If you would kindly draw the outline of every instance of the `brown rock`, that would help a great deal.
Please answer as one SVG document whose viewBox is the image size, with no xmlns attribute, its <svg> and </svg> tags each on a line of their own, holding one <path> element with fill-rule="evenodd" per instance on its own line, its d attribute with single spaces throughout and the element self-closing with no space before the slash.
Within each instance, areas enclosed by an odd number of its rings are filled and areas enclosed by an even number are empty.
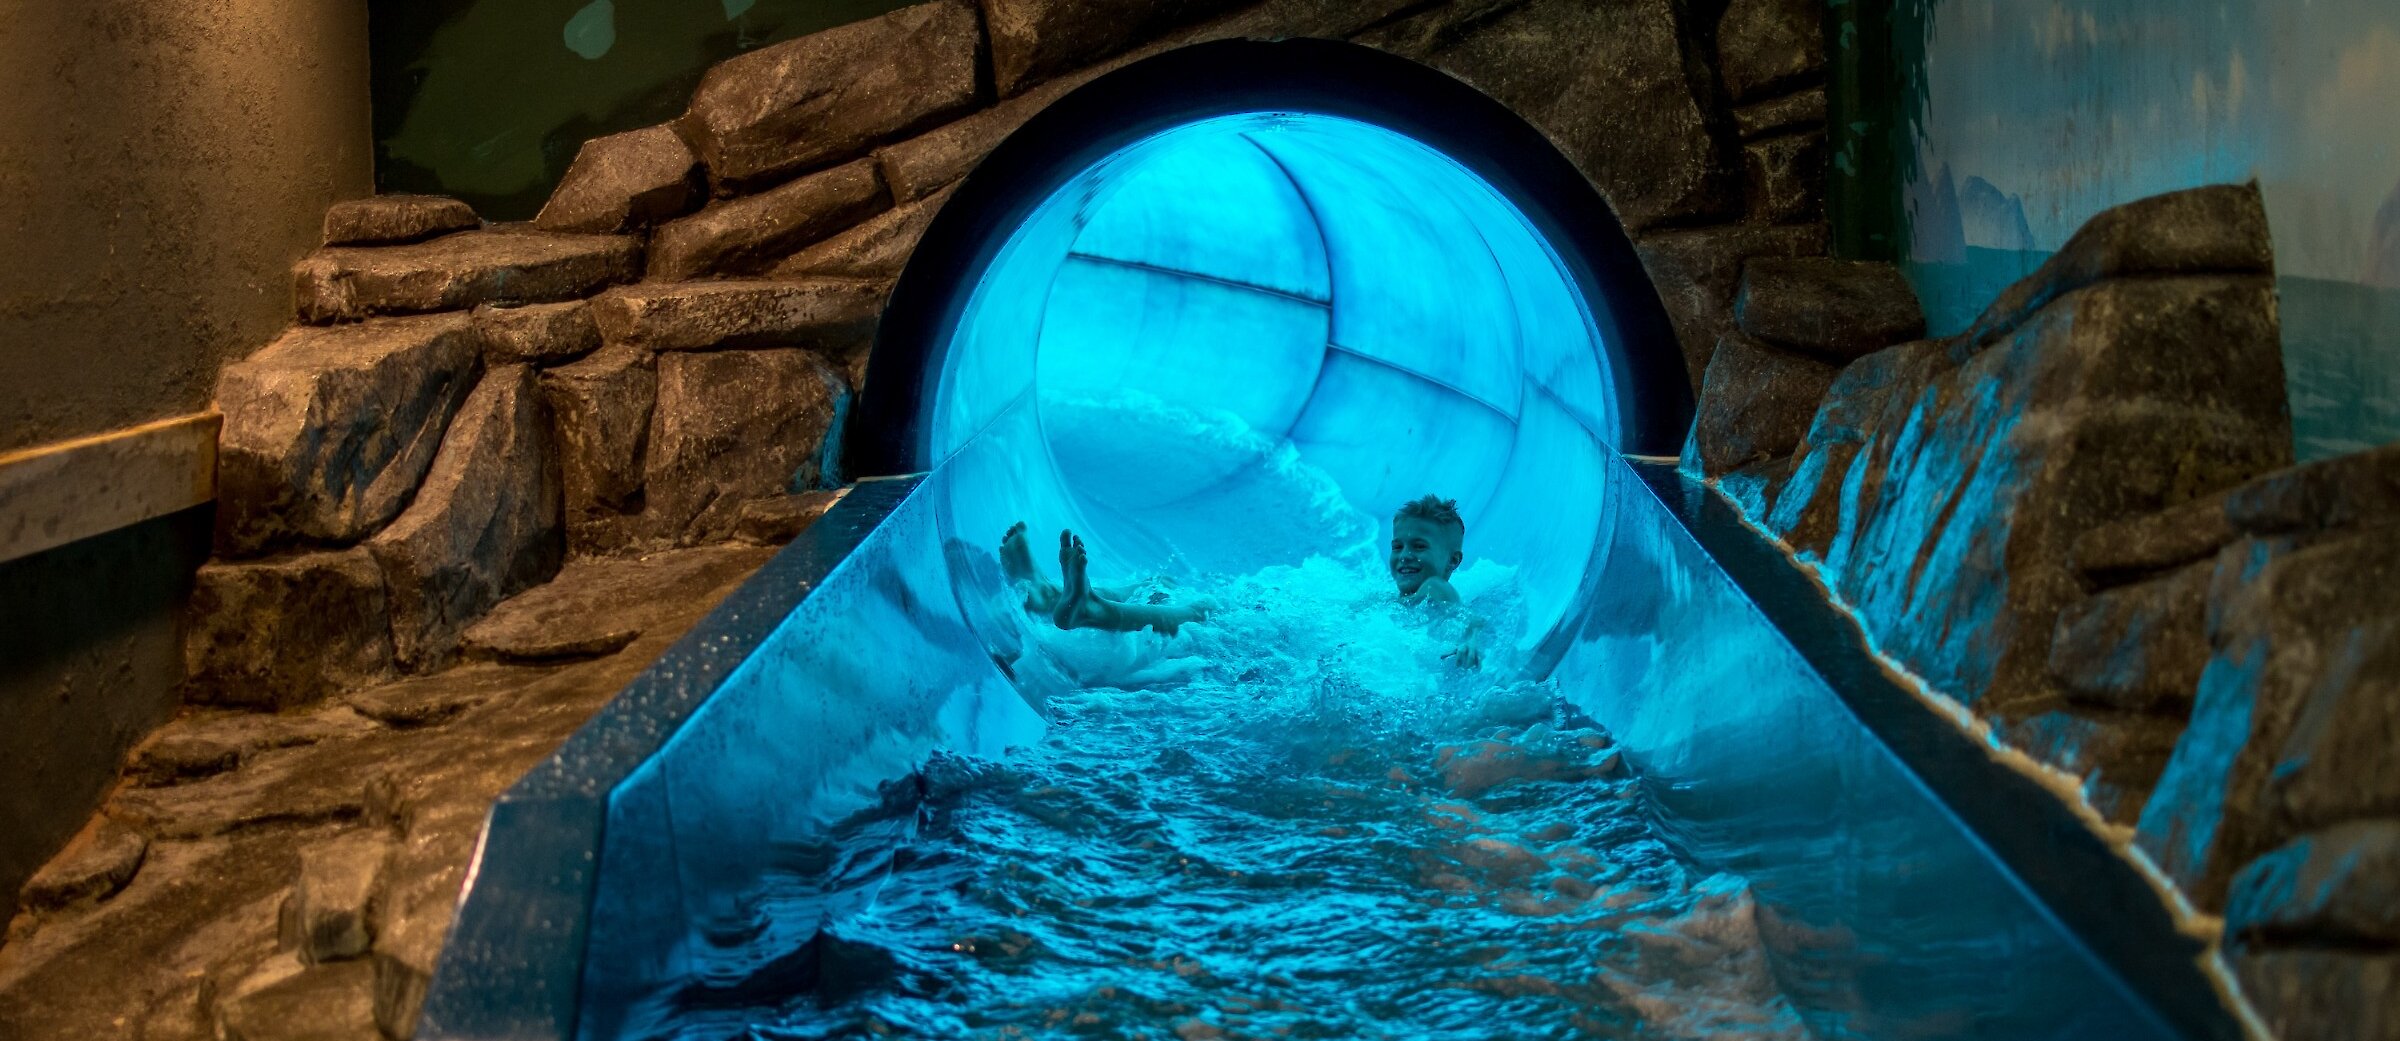
<svg viewBox="0 0 2400 1041">
<path fill-rule="evenodd" d="M 1821 23 L 1823 5 L 1805 0 L 1730 0 L 1719 23 L 1717 34 L 1721 73 L 1727 90 L 1737 103 L 1750 102 L 1822 77 L 1825 61 Z"/>
<path fill-rule="evenodd" d="M 2151 580 L 2115 588 L 2060 612 L 2049 651 L 2049 669 L 2074 702 L 2129 711 L 2174 714 L 2188 712 L 2210 650 L 2205 631 L 2206 602 L 2214 566 L 2202 561 Z"/>
<path fill-rule="evenodd" d="M 705 75 L 680 126 L 720 189 L 748 190 L 798 172 L 862 154 L 871 145 L 934 124 L 980 100 L 975 77 L 981 31 L 975 11 L 964 3 L 943 0 L 909 7 L 753 51 L 716 64 Z"/>
<path fill-rule="evenodd" d="M 1735 307 L 1736 321 L 1744 332 L 1769 342 L 1844 362 L 1923 335 L 1926 322 L 1913 290 L 1890 263 L 1811 258 L 1761 258 L 1745 263 Z"/>
<path fill-rule="evenodd" d="M 1714 86 L 1695 82 L 1684 54 L 1678 5 L 1668 0 L 1642 0 L 1596 5 L 1580 0 L 1534 0 L 1512 8 L 1479 11 L 1474 5 L 1446 5 L 1359 36 L 1358 42 L 1420 60 L 1498 99 L 1542 131 L 1601 191 L 1628 229 L 1638 231 L 1671 222 L 1690 223 L 1734 216 L 1740 203 L 1739 161 L 1728 136 L 1712 132 Z M 1542 60 L 1527 60 L 1528 41 L 1540 41 Z"/>
<path fill-rule="evenodd" d="M 2160 511 L 2138 515 L 2092 529 L 2076 539 L 2071 553 L 2078 569 L 2103 585 L 2112 585 L 2210 558 L 2239 535 L 2226 517 L 2224 492 L 2191 500 Z"/>
<path fill-rule="evenodd" d="M 286 748 L 258 752 L 238 769 L 196 781 L 167 787 L 119 789 L 111 798 L 105 811 L 162 840 L 208 838 L 269 826 L 311 826 L 358 819 L 365 811 L 364 780 L 354 772 L 325 769 L 309 748 Z"/>
<path fill-rule="evenodd" d="M 1746 209 L 1750 220 L 1773 224 L 1812 223 L 1825 219 L 1824 196 L 1828 168 L 1826 137 L 1821 131 L 1779 135 L 1749 142 L 1743 146 L 1746 175 Z"/>
<path fill-rule="evenodd" d="M 2353 821 L 2300 837 L 2246 866 L 2233 881 L 2225 918 L 2225 936 L 2244 944 L 2298 944 L 2320 946 L 2400 946 L 2400 819 Z"/>
<path fill-rule="evenodd" d="M 1815 86 L 1786 95 L 1742 106 L 1733 112 L 1738 135 L 1747 142 L 1786 130 L 1804 130 L 1823 133 L 1827 119 L 1827 100 L 1824 86 Z"/>
<path fill-rule="evenodd" d="M 993 107 L 877 150 L 873 155 L 896 202 L 904 203 L 928 196 L 961 180 L 1004 140 L 1033 116 L 1068 93 L 1101 73 L 1098 67 L 1062 76 Z"/>
<path fill-rule="evenodd" d="M 2215 653 L 2202 678 L 2188 727 L 2135 837 L 2146 853 L 2204 909 L 2223 908 L 2228 880 L 2236 869 L 2295 836 L 2349 817 L 2400 813 L 2392 776 L 2380 766 L 2400 719 L 2392 708 L 2394 664 L 2400 657 L 2400 543 L 2372 530 L 2307 543 L 2243 539 L 2219 554 L 2210 602 L 2209 635 Z"/>
<path fill-rule="evenodd" d="M 844 279 L 813 279 L 804 281 L 702 281 L 683 283 L 650 282 L 614 291 L 594 301 L 595 316 L 604 339 L 608 344 L 654 351 L 736 348 L 781 345 L 839 349 L 872 337 L 889 283 Z"/>
<path fill-rule="evenodd" d="M 479 305 L 472 316 L 488 362 L 495 365 L 519 363 L 551 364 L 585 355 L 599 346 L 600 338 L 587 301 L 580 300 L 557 303 L 510 306 Z"/>
<path fill-rule="evenodd" d="M 614 654 L 644 632 L 669 625 L 672 616 L 665 610 L 723 581 L 724 547 L 665 551 L 640 557 L 588 558 L 569 562 L 553 580 L 510 599 L 469 630 L 467 641 L 470 647 L 490 656 L 517 661 L 540 661 Z M 836 493 L 816 492 L 790 497 L 807 501 L 832 499 Z"/>
<path fill-rule="evenodd" d="M 1795 462 L 1790 456 L 1749 463 L 1724 474 L 1719 478 L 1718 489 L 1749 517 L 1760 518 L 1768 516 L 1783 485 L 1788 481 Z"/>
<path fill-rule="evenodd" d="M 420 493 L 405 513 L 367 545 L 384 571 L 392 609 L 394 646 L 401 661 L 421 668 L 449 655 L 461 630 L 506 596 L 551 576 L 559 565 L 564 549 L 558 474 L 549 449 L 548 428 L 528 369 L 517 366 L 492 371 L 462 408 Z"/>
<path fill-rule="evenodd" d="M 735 535 L 739 540 L 760 545 L 781 545 L 789 542 L 827 512 L 845 494 L 840 491 L 811 491 L 751 501 L 742 505 L 737 515 Z"/>
<path fill-rule="evenodd" d="M 628 232 L 690 212 L 706 197 L 704 177 L 697 157 L 670 125 L 661 125 L 588 139 L 533 223 L 546 231 L 607 234 Z"/>
<path fill-rule="evenodd" d="M 1961 338 L 1968 349 L 1977 349 L 2003 337 L 2054 299 L 2105 279 L 2148 275 L 2267 274 L 2272 272 L 2272 255 L 2263 206 L 2255 184 L 2210 186 L 2143 198 L 2105 210 L 2093 217 L 2033 274 L 2005 289 Z"/>
<path fill-rule="evenodd" d="M 128 770 L 129 778 L 140 784 L 173 784 L 225 772 L 263 751 L 313 744 L 330 739 L 353 738 L 376 729 L 371 722 L 350 711 L 336 707 L 299 713 L 263 713 L 254 711 L 206 712 L 184 716 L 158 729 L 134 751 Z"/>
<path fill-rule="evenodd" d="M 608 347 L 580 361 L 543 372 L 539 384 L 551 415 L 560 472 L 570 552 L 605 552 L 620 548 L 629 532 L 620 521 L 623 514 L 640 511 L 644 460 L 657 389 L 654 355 L 626 345 Z"/>
<path fill-rule="evenodd" d="M 225 416 L 219 447 L 217 543 L 221 553 L 244 556 L 300 541 L 352 542 L 370 533 L 400 513 L 428 466 L 453 414 L 471 386 L 478 365 L 476 340 L 464 315 L 368 322 L 334 329 L 293 329 L 250 358 L 227 367 L 218 381 L 216 403 Z"/>
<path fill-rule="evenodd" d="M 295 303 L 302 321 L 318 324 L 377 316 L 466 309 L 482 304 L 524 304 L 565 300 L 587 295 L 611 283 L 630 280 L 639 269 L 639 247 L 633 239 L 620 236 L 568 235 L 513 228 L 458 233 L 415 244 L 370 248 L 342 247 L 319 250 L 294 266 Z"/>
<path fill-rule="evenodd" d="M 2226 520 L 2242 531 L 2259 535 L 2284 534 L 2299 535 L 2393 523 L 2400 515 L 2400 442 L 2330 459 L 2314 461 L 2259 478 L 2228 494 L 2225 504 Z"/>
<path fill-rule="evenodd" d="M 1827 230 L 1821 225 L 1766 227 L 1744 225 L 1658 232 L 1636 238 L 1635 247 L 1676 330 L 1694 390 L 1701 388 L 1708 363 L 1718 341 L 1734 327 L 1734 303 L 1745 261 L 1759 257 L 1792 257 L 1821 255 L 1827 247 Z"/>
<path fill-rule="evenodd" d="M 547 670 L 479 663 L 469 663 L 428 675 L 407 678 L 344 694 L 342 701 L 358 713 L 391 727 L 404 729 L 435 725 L 449 721 L 467 710 L 524 687 L 547 674 Z"/>
<path fill-rule="evenodd" d="M 30 913 L 49 911 L 79 903 L 103 901 L 119 892 L 131 881 L 143 863 L 150 842 L 142 834 L 102 815 L 96 818 L 24 884 L 17 898 L 18 909 Z"/>
<path fill-rule="evenodd" d="M 1879 644 L 1934 686 L 1990 712 L 2053 697 L 2047 650 L 2060 611 L 2086 594 L 2069 558 L 2075 540 L 2091 528 L 2207 494 L 2283 464 L 2291 449 L 2271 288 L 2264 279 L 2196 277 L 2109 281 L 2060 299 L 2006 340 L 1961 359 L 1959 341 L 1944 344 L 1942 368 L 1915 397 L 1904 420 L 1873 432 L 1871 468 L 1878 481 L 1873 505 L 1843 503 L 1842 516 L 1857 520 L 1836 542 L 1826 562 L 1837 589 L 1859 612 Z"/>
<path fill-rule="evenodd" d="M 373 973 L 365 962 L 351 961 L 304 967 L 295 956 L 281 955 L 241 982 L 217 1002 L 216 1031 L 221 1041 L 353 1041 L 374 1036 L 371 996 Z"/>
<path fill-rule="evenodd" d="M 857 227 L 786 258 L 771 269 L 770 276 L 781 279 L 834 277 L 889 282 L 899 276 L 923 235 L 949 197 L 951 189 L 945 188 L 926 198 L 907 203 L 868 220 Z"/>
<path fill-rule="evenodd" d="M 1085 66 L 1178 25 L 1242 6 L 1243 0 L 980 0 L 991 44 L 995 81 L 1002 97 L 1017 95 L 1026 86 L 1065 71 Z"/>
<path fill-rule="evenodd" d="M 372 939 L 369 912 L 391 850 L 387 836 L 377 831 L 354 831 L 300 850 L 299 867 L 284 922 L 285 944 L 296 951 L 304 964 L 312 965 L 361 957 L 368 952 Z"/>
<path fill-rule="evenodd" d="M 2367 951 L 2298 949 L 2242 952 L 2235 957 L 2235 970 L 2243 989 L 2272 1036 L 2282 1041 L 2400 1041 L 2400 1003 L 2390 999 L 2400 991 L 2400 954 Z"/>
<path fill-rule="evenodd" d="M 372 1019 L 386 1037 L 411 1037 L 480 836 L 484 806 L 461 802 L 447 804 L 413 815 L 387 869 L 391 881 L 374 911 L 375 944 L 371 964 Z"/>
<path fill-rule="evenodd" d="M 1871 512 L 1879 497 L 1883 467 L 1889 464 L 1891 441 L 1872 438 L 1873 431 L 1899 429 L 1945 362 L 1940 346 L 1927 340 L 1898 345 L 1866 356 L 1845 367 L 1825 395 L 1795 458 L 1799 460 L 1776 497 L 1774 510 L 1763 523 L 1801 555 L 1825 560 L 1837 536 L 1845 501 L 1862 516 Z M 1878 451 L 1865 452 L 1872 442 Z"/>
<path fill-rule="evenodd" d="M 395 244 L 413 242 L 441 235 L 480 228 L 482 223 L 470 205 L 457 199 L 427 195 L 394 194 L 337 202 L 328 207 L 323 221 L 323 246 Z"/>
<path fill-rule="evenodd" d="M 731 534 L 741 503 L 818 486 L 830 473 L 836 423 L 849 398 L 841 376 L 816 354 L 805 349 L 668 353 L 659 357 L 659 398 L 647 464 L 645 525 L 655 536 L 687 544 L 720 540 Z"/>
<path fill-rule="evenodd" d="M 2140 814 L 2171 754 L 2181 728 L 2180 721 L 2170 717 L 2081 707 L 2043 712 L 2005 724 L 2007 743 L 2058 769 L 2082 778 L 2084 797 L 2110 821 L 2130 825 Z"/>
<path fill-rule="evenodd" d="M 872 160 L 861 160 L 787 183 L 756 195 L 726 201 L 658 227 L 651 242 L 647 278 L 657 281 L 677 281 L 705 275 L 736 275 L 762 272 L 786 255 L 848 227 L 888 207 L 889 199 Z"/>
<path fill-rule="evenodd" d="M 1820 402 L 1840 369 L 1817 359 L 1784 351 L 1737 333 L 1729 334 L 1712 355 L 1695 419 L 1694 440 L 1702 473 L 1713 478 L 1750 463 L 1791 455 L 1808 429 Z"/>
<path fill-rule="evenodd" d="M 186 668 L 185 697 L 192 702 L 278 709 L 304 704 L 388 674 L 394 659 L 382 572 L 363 548 L 343 551 L 311 553 L 252 562 L 213 562 L 199 569 L 186 615 L 185 652 Z"/>
</svg>

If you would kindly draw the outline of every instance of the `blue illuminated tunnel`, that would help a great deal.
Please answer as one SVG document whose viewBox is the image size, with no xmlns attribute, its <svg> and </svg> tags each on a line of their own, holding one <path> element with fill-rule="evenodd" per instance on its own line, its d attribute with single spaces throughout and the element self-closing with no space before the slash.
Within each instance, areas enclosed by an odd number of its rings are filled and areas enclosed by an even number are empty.
<svg viewBox="0 0 2400 1041">
<path fill-rule="evenodd" d="M 1373 517 L 1427 491 L 1459 499 L 1474 555 L 1518 566 L 1537 623 L 1561 617 L 1588 573 L 1607 453 L 1673 453 L 1691 408 L 1673 337 L 1616 221 L 1586 182 L 1540 135 L 1490 99 L 1422 67 L 1346 45 L 1293 42 L 1196 47 L 1113 74 L 1060 102 L 997 151 L 947 205 L 897 291 L 869 384 L 867 473 L 931 469 L 973 438 L 1018 425 L 1025 448 L 984 479 L 959 481 L 955 536 L 984 543 L 1014 520 L 1083 532 L 1102 571 L 1180 564 L 1197 571 L 1248 569 L 1312 549 L 1305 535 L 1241 510 L 1261 459 L 1217 446 L 1146 441 L 1135 432 L 1063 422 L 1065 412 L 1100 401 L 1133 402 L 1231 418 L 1332 477 L 1349 504 Z"/>
</svg>

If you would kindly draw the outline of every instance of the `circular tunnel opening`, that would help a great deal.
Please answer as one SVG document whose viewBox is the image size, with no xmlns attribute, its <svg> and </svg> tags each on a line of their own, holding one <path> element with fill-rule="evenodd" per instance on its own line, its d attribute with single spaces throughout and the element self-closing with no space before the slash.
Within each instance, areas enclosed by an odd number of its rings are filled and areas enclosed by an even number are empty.
<svg viewBox="0 0 2400 1041">
<path fill-rule="evenodd" d="M 1348 45 L 1295 41 L 1203 45 L 1133 65 L 1072 93 L 1015 134 L 958 189 L 903 276 L 878 345 L 851 462 L 860 473 L 918 471 L 949 461 L 980 472 L 956 478 L 945 515 L 957 538 L 986 544 L 1013 520 L 1085 533 L 1097 569 L 1235 572 L 1332 552 L 1378 536 L 1293 505 L 1296 481 L 1372 520 L 1425 493 L 1456 499 L 1468 526 L 1468 556 L 1513 567 L 1525 598 L 1531 641 L 1558 621 L 1591 571 L 1609 452 L 1672 453 L 1688 420 L 1691 399 L 1662 312 L 1620 228 L 1586 181 L 1531 127 L 1484 96 L 1421 66 Z M 960 457 L 978 439 L 1008 446 Z"/>
</svg>

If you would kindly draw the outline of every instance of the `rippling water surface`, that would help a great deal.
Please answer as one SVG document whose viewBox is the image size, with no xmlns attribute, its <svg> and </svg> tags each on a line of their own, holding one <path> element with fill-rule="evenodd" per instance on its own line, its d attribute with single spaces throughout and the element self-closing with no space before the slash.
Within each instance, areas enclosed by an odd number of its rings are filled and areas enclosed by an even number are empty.
<svg viewBox="0 0 2400 1041">
<path fill-rule="evenodd" d="M 1473 674 L 1449 665 L 1460 622 L 1438 610 L 1395 603 L 1368 535 L 1292 566 L 1186 579 L 1160 596 L 1212 598 L 1216 615 L 1178 636 L 1061 633 L 1019 613 L 1030 644 L 1083 686 L 1050 701 L 1047 739 L 1000 762 L 941 756 L 892 791 L 884 806 L 851 819 L 781 887 L 816 891 L 850 885 L 857 913 L 830 917 L 789 992 L 753 1001 L 725 1033 L 757 1038 L 1459 1038 L 1807 1036 L 1771 977 L 1758 937 L 1763 917 L 1740 878 L 1702 871 L 1660 841 L 1643 790 L 1606 735 L 1540 684 L 1513 680 L 1518 601 L 1508 569 L 1472 562 L 1457 582 L 1496 629 L 1493 660 Z M 1370 518 L 1333 515 L 1323 485 L 1285 459 L 1268 461 L 1287 478 L 1245 489 L 1250 499 L 1287 492 L 1285 518 L 1349 538 L 1378 528 Z"/>
</svg>

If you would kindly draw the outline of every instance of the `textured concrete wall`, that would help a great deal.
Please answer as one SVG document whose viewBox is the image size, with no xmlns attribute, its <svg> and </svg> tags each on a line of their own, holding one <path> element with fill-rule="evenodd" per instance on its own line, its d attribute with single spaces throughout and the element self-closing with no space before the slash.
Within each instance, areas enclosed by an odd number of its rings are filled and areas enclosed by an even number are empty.
<svg viewBox="0 0 2400 1041">
<path fill-rule="evenodd" d="M 206 408 L 219 368 L 266 343 L 290 316 L 289 265 L 314 244 L 327 203 L 371 190 L 365 0 L 95 0 L 83 4 L 18 0 L 0 6 L 0 296 L 0 452 Z M 7 895 L 89 816 L 129 744 L 171 712 L 182 666 L 175 616 L 205 546 L 206 510 L 173 515 L 0 566 L 0 738 L 0 898 Z"/>
<path fill-rule="evenodd" d="M 365 0 L 220 0 L 53 2 L 18 0 L 0 8 L 0 231 L 9 253 L 0 260 L 0 452 L 205 408 L 219 367 L 267 342 L 289 318 L 288 266 L 314 244 L 326 204 L 371 191 Z"/>
</svg>

